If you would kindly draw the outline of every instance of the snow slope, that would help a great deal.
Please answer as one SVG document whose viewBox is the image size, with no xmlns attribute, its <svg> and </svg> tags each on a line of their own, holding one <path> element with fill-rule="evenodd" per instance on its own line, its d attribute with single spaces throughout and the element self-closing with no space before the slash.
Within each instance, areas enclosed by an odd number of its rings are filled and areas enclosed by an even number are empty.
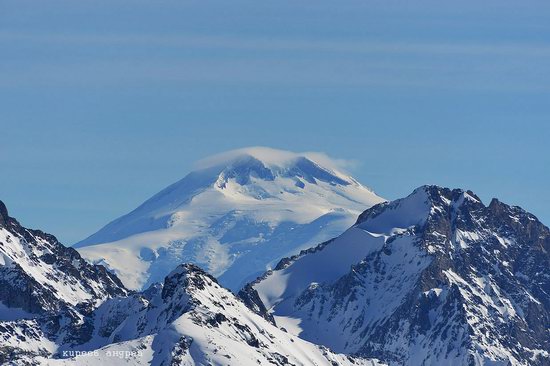
<svg viewBox="0 0 550 366">
<path fill-rule="evenodd" d="M 550 231 L 532 215 L 517 207 L 512 207 L 495 200 L 487 207 L 472 192 L 425 185 L 406 198 L 378 205 L 364 212 L 353 227 L 337 238 L 280 263 L 278 267 L 244 288 L 240 295 L 252 309 L 267 319 L 308 341 L 325 345 L 338 352 L 374 357 L 393 365 L 550 365 Z"/>
<path fill-rule="evenodd" d="M 83 355 L 69 359 L 56 360 L 44 358 L 38 359 L 42 364 L 55 365 L 116 365 L 120 364 L 141 365 L 231 365 L 237 366 L 268 365 L 381 365 L 378 361 L 349 357 L 333 353 L 327 349 L 310 343 L 279 329 L 251 311 L 229 291 L 219 286 L 216 280 L 194 265 L 181 265 L 168 275 L 162 286 L 154 286 L 146 292 L 123 299 L 115 299 L 105 303 L 96 311 L 93 338 L 89 343 L 81 345 L 78 349 Z"/>
<path fill-rule="evenodd" d="M 0 364 L 5 365 L 254 365 L 262 364 L 285 365 L 382 365 L 378 361 L 336 354 L 324 347 L 318 346 L 283 331 L 252 311 L 230 291 L 220 286 L 216 279 L 193 264 L 180 265 L 161 282 L 153 285 L 143 292 L 128 292 L 117 278 L 103 267 L 86 263 L 74 249 L 63 246 L 51 235 L 25 228 L 7 214 L 4 204 L 0 200 Z"/>
<path fill-rule="evenodd" d="M 74 249 L 65 247 L 53 236 L 38 230 L 28 229 L 20 225 L 18 221 L 9 216 L 5 206 L 0 200 L 0 364 L 4 364 L 5 360 L 24 354 L 30 357 L 54 352 L 59 342 L 73 343 L 86 337 L 86 330 L 83 326 L 83 319 L 108 298 L 127 295 L 127 291 L 118 278 L 110 273 L 103 267 L 89 264 Z"/>
<path fill-rule="evenodd" d="M 351 225 L 364 209 L 384 200 L 349 176 L 338 171 L 328 158 L 318 155 L 293 153 L 265 148 L 249 148 L 229 152 L 203 161 L 198 169 L 154 196 L 130 213 L 112 222 L 93 235 L 74 246 L 87 260 L 105 265 L 114 271 L 128 288 L 139 289 L 161 280 L 180 263 L 193 262 L 219 278 L 222 284 L 232 289 L 237 290 L 283 258 L 338 235 Z"/>
</svg>

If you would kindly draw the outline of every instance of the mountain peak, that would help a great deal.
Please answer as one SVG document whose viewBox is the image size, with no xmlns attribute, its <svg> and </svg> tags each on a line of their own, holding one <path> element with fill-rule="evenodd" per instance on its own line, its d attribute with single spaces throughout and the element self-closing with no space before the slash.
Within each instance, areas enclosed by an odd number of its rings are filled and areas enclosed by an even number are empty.
<svg viewBox="0 0 550 366">
<path fill-rule="evenodd" d="M 276 149 L 265 147 L 256 146 L 232 150 L 228 151 L 208 157 L 197 162 L 196 166 L 200 169 L 209 168 L 219 166 L 227 166 L 231 165 L 236 161 L 242 160 L 248 158 L 252 158 L 261 162 L 266 166 L 271 166 L 284 167 L 290 165 L 298 158 L 307 158 L 327 167 L 333 169 L 339 167 L 340 163 L 322 153 L 306 152 L 300 153 L 284 150 Z"/>
<path fill-rule="evenodd" d="M 494 200 L 486 207 L 472 191 L 431 186 L 421 186 L 405 198 L 373 206 L 362 214 L 357 224 L 335 239 L 280 263 L 285 264 L 267 273 L 245 288 L 240 296 L 254 311 L 304 339 L 327 346 L 336 351 L 377 358 L 390 364 L 411 365 L 467 364 L 548 365 L 549 356 L 549 296 L 550 230 L 525 210 Z"/>
<path fill-rule="evenodd" d="M 335 185 L 342 185 L 359 184 L 352 178 L 340 171 L 341 163 L 320 153 L 299 153 L 262 147 L 253 147 L 229 151 L 201 160 L 197 165 L 199 171 L 216 171 L 220 172 L 215 184 L 220 188 L 225 188 L 228 180 L 233 179 L 240 185 L 248 185 L 255 179 L 267 181 L 273 181 L 278 177 L 295 179 L 297 187 L 303 188 L 305 182 L 315 184 L 320 181 Z"/>
<path fill-rule="evenodd" d="M 198 266 L 191 263 L 184 263 L 177 267 L 165 277 L 162 293 L 162 297 L 165 298 L 169 296 L 173 296 L 174 293 L 178 291 L 189 291 L 195 289 L 199 289 L 201 290 L 205 288 L 205 283 L 209 280 L 208 282 L 218 283 L 216 279 Z"/>
<path fill-rule="evenodd" d="M 180 263 L 189 262 L 197 264 L 220 279 L 220 283 L 236 290 L 251 279 L 277 263 L 282 257 L 294 255 L 311 246 L 340 234 L 350 226 L 361 211 L 384 200 L 370 190 L 337 169 L 337 163 L 322 154 L 299 153 L 263 148 L 248 148 L 229 152 L 201 161 L 195 171 L 156 194 L 130 213 L 112 222 L 96 233 L 75 246 L 85 257 L 93 262 L 105 264 L 117 273 L 130 289 L 145 288 L 154 282 L 160 281 Z"/>
<path fill-rule="evenodd" d="M 418 225 L 423 225 L 432 216 L 442 212 L 449 212 L 466 205 L 470 208 L 474 208 L 480 205 L 484 207 L 478 196 L 470 190 L 456 189 L 452 189 L 435 185 L 424 185 L 417 188 L 410 194 L 406 197 L 389 202 L 383 202 L 368 209 L 360 214 L 355 225 L 372 232 L 387 233 L 396 228 L 407 228 Z"/>
<path fill-rule="evenodd" d="M 268 181 L 272 181 L 276 178 L 273 170 L 269 168 L 260 160 L 251 155 L 243 155 L 236 158 L 223 168 L 216 182 L 216 186 L 220 188 L 224 188 L 230 179 L 234 179 L 240 185 L 244 185 L 249 184 L 252 178 L 256 178 Z"/>
<path fill-rule="evenodd" d="M 425 193 L 432 204 L 438 204 L 441 200 L 453 202 L 457 202 L 461 200 L 466 199 L 471 201 L 480 203 L 481 201 L 479 197 L 474 193 L 470 190 L 466 190 L 459 188 L 455 188 L 453 189 L 436 185 L 424 185 L 412 191 L 413 192 L 409 197 L 421 192 Z"/>
<path fill-rule="evenodd" d="M 210 276 L 208 273 L 198 266 L 194 264 L 190 263 L 184 263 L 182 264 L 181 264 L 169 273 L 166 278 L 169 278 L 174 276 L 199 274 L 200 275 Z"/>
<path fill-rule="evenodd" d="M 278 178 L 285 178 L 294 179 L 296 188 L 304 188 L 306 183 L 315 184 L 322 182 L 334 185 L 340 185 L 345 186 L 356 183 L 353 179 L 337 171 L 325 167 L 304 156 L 297 156 L 285 161 L 280 161 L 277 165 L 268 163 L 257 158 L 251 155 L 243 155 L 236 158 L 221 171 L 216 182 L 216 186 L 223 189 L 231 179 L 241 186 L 253 183 L 256 179 L 271 182 Z"/>
</svg>

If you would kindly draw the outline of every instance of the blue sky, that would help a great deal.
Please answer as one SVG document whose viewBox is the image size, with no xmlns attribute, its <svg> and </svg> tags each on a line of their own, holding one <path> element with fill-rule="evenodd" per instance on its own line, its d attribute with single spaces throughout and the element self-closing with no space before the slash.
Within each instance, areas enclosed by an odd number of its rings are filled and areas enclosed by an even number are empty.
<svg viewBox="0 0 550 366">
<path fill-rule="evenodd" d="M 51 231 L 67 244 L 78 241 L 187 173 L 195 161 L 226 150 L 257 145 L 299 151 L 322 151 L 333 157 L 357 161 L 351 171 L 356 178 L 386 198 L 397 198 L 426 183 L 472 189 L 486 201 L 495 196 L 533 212 L 546 224 L 550 223 L 550 21 L 550 2 L 485 1 L 481 2 L 399 1 L 277 1 L 43 1 L 0 1 L 0 197 L 25 225 Z"/>
</svg>

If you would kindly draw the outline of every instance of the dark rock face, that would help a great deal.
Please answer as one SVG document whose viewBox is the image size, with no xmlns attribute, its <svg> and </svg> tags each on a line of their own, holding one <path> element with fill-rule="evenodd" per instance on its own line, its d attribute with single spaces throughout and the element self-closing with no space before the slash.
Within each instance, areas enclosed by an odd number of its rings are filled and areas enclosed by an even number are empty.
<svg viewBox="0 0 550 366">
<path fill-rule="evenodd" d="M 51 340 L 58 338 L 57 333 L 63 334 L 67 342 L 84 342 L 89 332 L 85 323 L 81 325 L 79 319 L 88 314 L 106 299 L 126 295 L 127 291 L 117 277 L 102 266 L 88 264 L 75 250 L 64 246 L 52 235 L 36 230 L 28 229 L 20 225 L 17 220 L 9 216 L 5 206 L 0 200 L 0 303 L 4 306 L 24 313 L 26 319 L 35 319 L 36 332 Z M 6 339 L 17 325 L 5 323 L 0 330 L 0 338 Z M 16 355 L 19 353 L 8 347 L 9 354 Z M 7 358 L 6 353 L 2 357 Z M 28 324 L 24 327 L 29 328 Z"/>
<path fill-rule="evenodd" d="M 376 358 L 394 365 L 480 365 L 486 362 L 515 365 L 550 365 L 550 231 L 536 217 L 520 208 L 507 205 L 495 199 L 486 207 L 473 192 L 426 185 L 405 199 L 377 205 L 360 215 L 355 227 L 376 233 L 382 222 L 389 227 L 402 227 L 399 231 L 385 232 L 385 244 L 352 267 L 350 272 L 334 282 L 311 285 L 294 299 L 293 317 L 300 318 L 305 329 L 300 336 L 313 342 L 318 342 L 342 352 Z M 416 211 L 406 204 L 422 196 L 426 216 L 417 221 L 399 216 Z M 241 295 L 254 310 L 268 315 L 251 286 Z M 287 260 L 284 267 L 292 266 L 292 260 Z"/>
<path fill-rule="evenodd" d="M 273 317 L 268 311 L 261 300 L 257 292 L 251 285 L 252 284 L 247 284 L 240 292 L 239 290 L 238 296 L 244 303 L 247 307 L 255 313 L 261 316 L 268 321 L 273 324 L 275 324 L 275 321 Z"/>
<path fill-rule="evenodd" d="M 0 200 L 0 226 L 5 226 L 8 218 L 8 212 L 6 207 L 4 203 Z"/>
</svg>

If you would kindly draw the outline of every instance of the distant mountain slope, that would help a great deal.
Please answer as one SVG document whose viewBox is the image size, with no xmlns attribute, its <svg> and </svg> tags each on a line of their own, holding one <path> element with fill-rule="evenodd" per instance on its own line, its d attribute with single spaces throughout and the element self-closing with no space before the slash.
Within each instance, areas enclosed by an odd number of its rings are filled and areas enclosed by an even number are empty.
<svg viewBox="0 0 550 366">
<path fill-rule="evenodd" d="M 132 212 L 112 222 L 96 233 L 74 246 L 86 258 L 93 262 L 103 264 L 115 271 L 127 287 L 134 289 L 144 288 L 161 279 L 180 263 L 193 262 L 219 278 L 222 284 L 234 290 L 256 277 L 283 257 L 295 254 L 301 250 L 340 234 L 353 223 L 360 212 L 384 200 L 355 180 L 332 167 L 321 164 L 322 159 L 311 156 L 264 148 L 250 148 L 226 153 L 203 163 L 201 168 L 152 197 Z"/>
<path fill-rule="evenodd" d="M 328 346 L 338 352 L 374 357 L 394 365 L 550 365 L 550 231 L 532 215 L 518 207 L 508 206 L 495 199 L 486 207 L 473 192 L 430 186 L 418 188 L 406 198 L 375 206 L 363 213 L 354 226 L 337 238 L 292 258 L 283 260 L 276 269 L 246 287 L 240 295 L 251 308 L 261 315 L 306 340 Z"/>
</svg>

